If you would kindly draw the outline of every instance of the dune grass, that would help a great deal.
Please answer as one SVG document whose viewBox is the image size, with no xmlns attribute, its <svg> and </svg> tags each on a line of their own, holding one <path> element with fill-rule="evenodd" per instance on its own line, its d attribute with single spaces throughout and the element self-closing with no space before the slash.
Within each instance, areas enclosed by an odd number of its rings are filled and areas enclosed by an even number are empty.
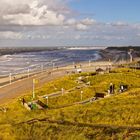
<svg viewBox="0 0 140 140">
<path fill-rule="evenodd" d="M 80 83 L 77 83 L 77 78 L 81 76 L 83 77 L 83 83 L 91 82 L 91 86 L 84 86 L 79 89 L 75 89 L 67 94 L 49 99 L 49 107 L 57 107 L 61 106 L 66 105 L 80 101 L 80 91 L 83 90 L 83 100 L 93 97 L 95 94 L 95 92 L 102 92 L 106 93 L 110 83 L 115 84 L 115 95 L 111 96 L 107 98 L 83 105 L 76 105 L 64 108 L 48 110 L 35 110 L 29 111 L 24 108 L 21 103 L 20 99 L 16 100 L 12 103 L 5 106 L 7 110 L 7 112 L 0 111 L 0 139 L 31 139 L 35 140 L 40 139 L 47 139 L 54 140 L 58 139 L 65 140 L 65 139 L 72 140 L 100 139 L 123 139 L 138 140 L 140 137 L 140 130 L 134 130 L 115 128 L 91 128 L 85 124 L 100 124 L 115 126 L 131 126 L 140 127 L 140 71 L 136 70 L 136 71 L 129 69 L 114 69 L 111 73 L 102 75 L 93 75 L 89 73 L 80 74 L 68 76 L 44 85 L 36 90 L 37 100 L 39 95 L 40 96 L 56 92 L 61 91 L 61 88 L 68 90 L 80 85 Z M 71 125 L 54 123 L 42 122 L 38 122 L 30 124 L 26 123 L 28 120 L 35 119 L 37 118 L 47 118 L 51 120 L 56 120 L 67 121 L 75 123 L 83 123 L 86 127 L 81 127 L 77 125 Z M 128 85 L 128 90 L 122 94 L 119 93 L 119 85 L 122 83 Z M 24 97 L 27 101 L 31 101 L 32 96 L 30 92 L 30 94 Z M 45 99 L 41 100 L 45 103 Z M 22 122 L 26 122 L 25 123 L 17 124 Z"/>
</svg>

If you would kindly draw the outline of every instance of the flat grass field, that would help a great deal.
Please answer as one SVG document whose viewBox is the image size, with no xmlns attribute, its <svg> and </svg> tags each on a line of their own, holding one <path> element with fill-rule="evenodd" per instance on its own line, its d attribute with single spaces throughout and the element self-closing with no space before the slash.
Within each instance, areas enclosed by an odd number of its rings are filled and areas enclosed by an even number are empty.
<svg viewBox="0 0 140 140">
<path fill-rule="evenodd" d="M 65 77 L 43 85 L 35 90 L 35 100 L 40 100 L 42 103 L 47 104 L 47 99 L 41 97 L 41 96 L 50 94 L 55 93 L 61 93 L 61 89 L 64 88 L 64 94 L 62 95 L 51 97 L 48 100 L 48 108 L 40 110 L 41 109 L 35 109 L 30 111 L 25 108 L 22 104 L 22 97 L 21 97 L 6 105 L 0 106 L 0 139 L 9 140 L 64 140 L 130 140 L 140 140 L 140 70 L 137 70 L 122 68 L 112 70 L 110 73 L 103 74 L 85 73 L 65 76 Z M 94 97 L 97 92 L 106 94 L 110 84 L 111 83 L 115 84 L 115 93 L 111 96 L 83 104 L 78 104 L 78 102 L 84 101 L 93 97 Z M 128 86 L 127 92 L 119 93 L 119 87 L 121 83 Z M 32 102 L 32 91 L 23 98 L 28 102 Z M 82 92 L 82 98 L 81 95 L 81 90 Z M 90 82 L 90 84 L 86 83 Z"/>
</svg>

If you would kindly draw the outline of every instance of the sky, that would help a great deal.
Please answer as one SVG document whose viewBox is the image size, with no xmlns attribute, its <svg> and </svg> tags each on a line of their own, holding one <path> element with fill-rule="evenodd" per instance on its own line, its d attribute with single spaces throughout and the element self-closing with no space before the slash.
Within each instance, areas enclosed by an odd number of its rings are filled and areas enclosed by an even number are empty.
<svg viewBox="0 0 140 140">
<path fill-rule="evenodd" d="M 139 15 L 140 11 L 140 0 L 21 0 L 23 1 L 15 0 L 1 0 L 0 3 L 0 47 L 11 46 L 60 46 L 117 46 L 140 45 L 140 19 Z"/>
</svg>

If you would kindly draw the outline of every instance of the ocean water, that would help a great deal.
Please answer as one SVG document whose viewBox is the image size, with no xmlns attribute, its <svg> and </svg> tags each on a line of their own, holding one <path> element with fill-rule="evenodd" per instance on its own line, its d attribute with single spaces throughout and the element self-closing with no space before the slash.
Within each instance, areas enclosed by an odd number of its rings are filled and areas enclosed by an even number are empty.
<svg viewBox="0 0 140 140">
<path fill-rule="evenodd" d="M 75 50 L 77 49 L 61 49 L 59 50 L 47 51 L 37 52 L 23 53 L 11 55 L 5 55 L 0 57 L 0 76 L 7 75 L 10 73 L 14 74 L 27 72 L 27 70 L 34 71 L 45 68 L 56 67 L 65 66 L 70 64 L 83 62 L 88 61 L 95 61 L 101 58 L 100 54 L 98 50 L 86 49 L 82 50 L 82 49 Z"/>
</svg>

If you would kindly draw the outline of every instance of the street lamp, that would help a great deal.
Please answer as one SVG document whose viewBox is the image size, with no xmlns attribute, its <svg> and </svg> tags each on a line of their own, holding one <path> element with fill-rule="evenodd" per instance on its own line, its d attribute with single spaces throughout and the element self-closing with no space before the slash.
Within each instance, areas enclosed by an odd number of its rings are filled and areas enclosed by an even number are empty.
<svg viewBox="0 0 140 140">
<path fill-rule="evenodd" d="M 75 68 L 75 62 L 73 62 L 73 68 Z"/>
<path fill-rule="evenodd" d="M 89 60 L 89 68 L 91 65 L 91 60 Z"/>
<path fill-rule="evenodd" d="M 30 69 L 28 67 L 28 79 L 30 75 Z"/>
<path fill-rule="evenodd" d="M 12 79 L 12 74 L 10 72 L 9 77 L 9 82 L 11 85 Z"/>
<path fill-rule="evenodd" d="M 33 79 L 32 84 L 32 92 L 33 100 L 35 97 L 35 84 L 38 84 L 39 81 L 37 79 Z"/>
<path fill-rule="evenodd" d="M 44 67 L 42 63 L 41 68 L 41 72 L 43 72 Z"/>
<path fill-rule="evenodd" d="M 54 62 L 53 65 L 53 69 L 54 71 L 55 64 Z"/>
<path fill-rule="evenodd" d="M 33 79 L 32 88 L 32 94 L 34 100 L 35 97 L 35 79 Z"/>
<path fill-rule="evenodd" d="M 47 99 L 47 107 L 48 105 L 48 96 L 44 97 Z"/>
<path fill-rule="evenodd" d="M 64 88 L 61 89 L 62 95 L 63 97 L 64 94 Z"/>
<path fill-rule="evenodd" d="M 81 102 L 83 99 L 83 91 L 81 91 Z"/>
</svg>

